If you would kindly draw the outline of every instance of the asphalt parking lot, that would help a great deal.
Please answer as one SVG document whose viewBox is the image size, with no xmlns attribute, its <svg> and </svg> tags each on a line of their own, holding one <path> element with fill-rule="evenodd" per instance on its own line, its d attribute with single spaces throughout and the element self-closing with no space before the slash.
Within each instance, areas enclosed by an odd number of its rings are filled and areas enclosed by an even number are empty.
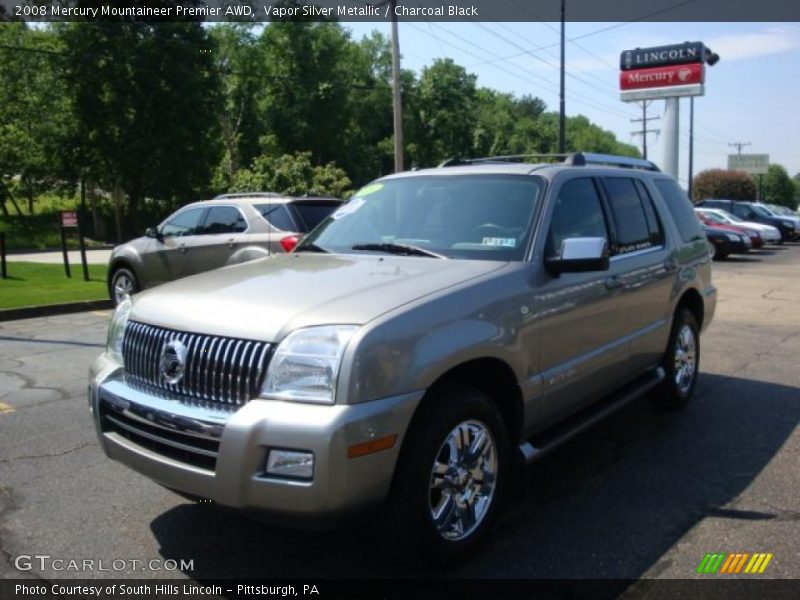
<svg viewBox="0 0 800 600">
<path fill-rule="evenodd" d="M 706 552 L 769 552 L 775 555 L 763 577 L 800 578 L 800 355 L 800 245 L 790 245 L 715 264 L 719 301 L 716 318 L 702 340 L 702 374 L 694 400 L 685 411 L 670 413 L 657 410 L 645 399 L 634 403 L 524 472 L 502 524 L 474 560 L 447 575 L 451 577 L 524 578 L 692 578 Z M 203 580 L 216 577 L 301 578 L 356 577 L 374 578 L 428 576 L 387 560 L 361 526 L 322 534 L 278 530 L 204 505 L 190 503 L 103 456 L 97 446 L 85 399 L 87 365 L 103 346 L 108 312 L 96 312 L 0 323 L 0 577 L 171 577 Z M 23 572 L 14 569 L 15 556 L 41 554 L 67 559 L 192 559 L 194 568 L 171 572 L 130 569 L 114 573 L 77 573 L 38 568 Z"/>
</svg>

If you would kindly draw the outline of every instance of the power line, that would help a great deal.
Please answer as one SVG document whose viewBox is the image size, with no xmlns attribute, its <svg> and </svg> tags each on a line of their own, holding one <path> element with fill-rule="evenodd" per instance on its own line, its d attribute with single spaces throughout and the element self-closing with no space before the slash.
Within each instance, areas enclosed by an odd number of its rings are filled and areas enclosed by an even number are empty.
<svg viewBox="0 0 800 600">
<path fill-rule="evenodd" d="M 619 112 L 599 104 L 583 95 L 579 94 L 573 92 L 571 95 L 583 100 L 574 100 L 575 102 L 620 118 L 628 119 L 628 115 Z M 497 56 L 497 54 L 455 33 L 436 24 L 432 24 L 451 36 L 459 39 L 480 51 L 486 54 L 491 54 Z M 525 74 L 545 82 L 547 88 L 554 94 L 558 94 L 558 88 L 554 82 L 534 73 L 527 73 Z M 540 86 L 543 84 L 533 81 L 525 76 L 515 73 L 504 67 L 498 66 L 496 68 L 521 80 L 536 85 Z M 480 58 L 480 55 L 446 40 L 442 40 L 442 42 L 471 56 Z M 409 26 L 421 32 L 426 35 L 431 35 L 430 33 L 406 21 L 405 25 Z M 514 67 L 521 70 L 519 65 L 513 64 Z"/>
<path fill-rule="evenodd" d="M 568 43 L 594 36 L 608 31 L 634 23 L 646 20 L 650 18 L 695 2 L 695 0 L 683 0 L 683 1 L 638 17 L 633 19 L 612 25 L 567 39 Z M 498 58 L 498 59 L 475 64 L 470 66 L 478 66 L 484 64 L 489 64 L 521 56 L 530 52 L 530 51 L 520 53 Z M 560 46 L 560 41 L 549 45 L 539 47 L 536 51 L 558 47 Z M 513 0 L 510 1 L 532 16 L 537 17 L 530 10 L 518 4 Z M 541 22 L 540 18 L 535 19 Z"/>
</svg>

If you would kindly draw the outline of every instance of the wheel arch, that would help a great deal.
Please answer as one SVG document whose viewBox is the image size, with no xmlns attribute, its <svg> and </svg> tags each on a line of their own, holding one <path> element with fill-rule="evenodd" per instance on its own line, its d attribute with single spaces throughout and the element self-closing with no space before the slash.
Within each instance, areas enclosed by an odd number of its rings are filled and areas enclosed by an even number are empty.
<svg viewBox="0 0 800 600">
<path fill-rule="evenodd" d="M 456 385 L 472 387 L 481 391 L 491 398 L 499 410 L 511 441 L 515 444 L 521 440 L 524 420 L 524 406 L 522 392 L 513 370 L 509 364 L 499 358 L 491 357 L 484 357 L 468 360 L 452 367 L 438 377 L 428 389 L 415 411 L 413 421 L 436 396 L 436 391 L 446 386 Z"/>
<path fill-rule="evenodd" d="M 702 330 L 705 316 L 705 305 L 702 297 L 699 291 L 694 288 L 688 288 L 681 296 L 676 305 L 675 314 L 682 309 L 688 309 L 693 315 L 697 322 L 698 328 Z"/>
</svg>

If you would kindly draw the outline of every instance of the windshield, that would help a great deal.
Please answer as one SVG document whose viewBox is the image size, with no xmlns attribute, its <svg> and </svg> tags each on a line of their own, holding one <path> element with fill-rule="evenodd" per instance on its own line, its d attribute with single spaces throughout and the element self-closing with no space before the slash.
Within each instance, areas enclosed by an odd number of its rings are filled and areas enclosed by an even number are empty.
<svg viewBox="0 0 800 600">
<path fill-rule="evenodd" d="M 752 207 L 753 211 L 762 216 L 769 217 L 773 217 L 774 215 L 770 213 L 767 209 L 761 206 L 756 205 L 752 205 Z"/>
<path fill-rule="evenodd" d="M 737 216 L 733 214 L 729 213 L 725 213 L 725 218 L 726 218 L 730 221 L 736 223 L 745 223 L 745 221 Z"/>
<path fill-rule="evenodd" d="M 304 249 L 340 253 L 378 252 L 419 256 L 490 260 L 523 260 L 531 232 L 531 223 L 543 186 L 543 179 L 526 175 L 448 175 L 439 176 L 411 176 L 374 183 L 363 188 L 346 204 L 336 211 L 302 242 L 297 251 Z"/>
<path fill-rule="evenodd" d="M 721 224 L 725 224 L 726 220 L 719 215 L 714 213 L 706 212 L 701 212 L 700 214 L 707 219 L 716 223 Z"/>
</svg>

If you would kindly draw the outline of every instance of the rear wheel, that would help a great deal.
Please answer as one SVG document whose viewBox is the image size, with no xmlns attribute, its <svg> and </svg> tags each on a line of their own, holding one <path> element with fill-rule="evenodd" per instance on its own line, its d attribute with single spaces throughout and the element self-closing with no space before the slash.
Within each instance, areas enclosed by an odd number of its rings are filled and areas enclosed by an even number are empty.
<svg viewBox="0 0 800 600">
<path fill-rule="evenodd" d="M 712 260 L 724 260 L 728 255 L 728 253 L 724 251 L 721 247 L 716 244 L 712 244 L 713 248 Z"/>
<path fill-rule="evenodd" d="M 452 564 L 465 560 L 480 542 L 490 527 L 502 498 L 510 464 L 510 451 L 506 430 L 499 412 L 490 397 L 476 389 L 458 386 L 449 386 L 433 392 L 414 419 L 405 440 L 382 522 L 383 536 L 401 557 L 413 556 L 441 564 Z"/>
<path fill-rule="evenodd" d="M 699 328 L 692 312 L 686 309 L 681 309 L 676 313 L 669 341 L 662 364 L 666 377 L 658 390 L 657 399 L 658 403 L 667 408 L 678 408 L 683 406 L 690 400 L 695 388 L 699 370 L 700 347 L 699 338 Z"/>
<path fill-rule="evenodd" d="M 135 275 L 128 267 L 121 267 L 114 270 L 109 286 L 110 296 L 112 301 L 115 306 L 119 304 L 125 297 L 133 294 L 139 291 L 139 285 Z"/>
</svg>

